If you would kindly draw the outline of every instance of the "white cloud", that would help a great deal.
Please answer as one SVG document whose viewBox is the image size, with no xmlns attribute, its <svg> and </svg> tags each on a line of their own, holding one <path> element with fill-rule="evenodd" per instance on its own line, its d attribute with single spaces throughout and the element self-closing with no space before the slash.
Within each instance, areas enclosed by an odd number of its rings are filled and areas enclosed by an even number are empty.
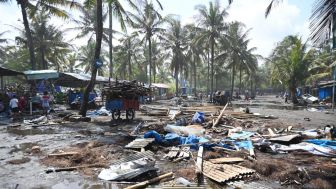
<svg viewBox="0 0 336 189">
<path fill-rule="evenodd" d="M 302 11 L 296 5 L 292 4 L 285 0 L 273 8 L 270 14 L 266 20 L 265 17 L 265 10 L 268 5 L 270 1 L 260 0 L 237 0 L 232 4 L 228 10 L 229 14 L 228 20 L 232 21 L 235 20 L 243 22 L 246 26 L 246 28 L 252 28 L 250 35 L 251 40 L 250 47 L 254 46 L 258 48 L 257 54 L 258 53 L 264 56 L 268 56 L 271 51 L 274 47 L 275 43 L 282 40 L 286 35 L 297 34 L 306 38 L 307 38 L 309 32 L 308 27 L 308 21 L 303 22 L 303 20 L 308 18 L 302 18 Z"/>
</svg>

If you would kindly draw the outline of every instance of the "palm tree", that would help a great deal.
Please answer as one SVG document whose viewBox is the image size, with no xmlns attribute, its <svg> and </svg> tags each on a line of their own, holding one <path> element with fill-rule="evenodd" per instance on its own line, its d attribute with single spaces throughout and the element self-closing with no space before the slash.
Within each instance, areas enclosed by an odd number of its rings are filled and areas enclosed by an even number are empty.
<svg viewBox="0 0 336 189">
<path fill-rule="evenodd" d="M 115 49 L 115 61 L 119 63 L 118 65 L 117 72 L 120 73 L 120 77 L 126 80 L 126 79 L 130 80 L 134 79 L 133 67 L 138 60 L 141 48 L 140 47 L 140 40 L 133 35 L 125 35 L 123 38 L 119 39 L 120 45 L 116 46 Z"/>
<path fill-rule="evenodd" d="M 0 35 L 0 60 L 6 55 L 5 51 L 5 47 L 1 45 L 3 44 L 7 44 L 8 40 L 9 39 L 3 38 L 1 37 L 8 31 L 3 31 L 5 32 L 1 32 Z"/>
<path fill-rule="evenodd" d="M 108 4 L 109 25 L 109 63 L 110 61 L 109 70 L 109 77 L 112 77 L 113 69 L 113 45 L 112 41 L 113 37 L 113 30 L 112 16 L 114 15 L 118 20 L 120 24 L 121 29 L 126 32 L 126 28 L 125 21 L 126 19 L 129 23 L 130 21 L 130 20 L 126 12 L 121 4 L 119 0 L 106 0 Z M 128 4 L 133 8 L 137 7 L 136 6 L 132 1 L 133 0 L 127 0 Z"/>
<path fill-rule="evenodd" d="M 170 16 L 166 18 L 168 24 L 168 28 L 167 29 L 164 36 L 162 36 L 163 44 L 164 48 L 169 51 L 168 52 L 171 56 L 171 68 L 174 72 L 175 82 L 176 96 L 178 96 L 178 87 L 179 75 L 182 75 L 182 71 L 185 66 L 185 56 L 183 52 L 186 47 L 186 42 L 185 29 L 182 27 L 180 19 L 172 16 Z"/>
<path fill-rule="evenodd" d="M 316 0 L 315 4 L 313 5 L 312 12 L 310 19 L 311 39 L 314 44 L 319 45 L 328 41 L 332 35 L 333 44 L 333 48 L 336 48 L 336 0 Z M 267 8 L 266 7 L 265 16 L 266 18 L 270 13 L 273 6 L 277 4 L 282 0 L 271 0 L 271 1 Z"/>
<path fill-rule="evenodd" d="M 193 71 L 194 87 L 194 95 L 197 96 L 197 90 L 196 92 L 197 85 L 196 80 L 197 82 L 197 65 L 201 62 L 202 50 L 198 45 L 195 40 L 197 33 L 200 29 L 195 26 L 195 25 L 192 24 L 190 25 L 185 26 L 187 33 L 187 37 L 188 43 L 186 57 L 187 61 L 190 62 L 192 68 L 191 70 Z"/>
<path fill-rule="evenodd" d="M 309 69 L 310 76 L 307 79 L 307 84 L 311 84 L 315 85 L 318 81 L 332 79 L 332 70 L 336 63 L 335 62 L 336 55 L 329 45 L 324 45 L 318 50 L 311 49 L 315 52 L 315 57 Z"/>
<path fill-rule="evenodd" d="M 69 18 L 69 15 L 63 10 L 59 9 L 59 7 L 76 7 L 76 8 L 80 7 L 80 5 L 72 0 L 65 0 L 61 1 L 57 0 L 16 0 L 17 4 L 20 5 L 22 17 L 26 35 L 27 41 L 27 45 L 29 52 L 30 64 L 32 69 L 35 70 L 36 68 L 36 61 L 34 51 L 34 47 L 33 40 L 29 24 L 27 10 L 28 12 L 30 17 L 34 16 L 35 13 L 42 8 L 43 9 L 49 13 L 56 16 L 63 18 Z M 11 0 L 0 0 L 0 3 L 7 3 L 11 2 Z"/>
<path fill-rule="evenodd" d="M 291 93 L 292 101 L 294 104 L 298 103 L 296 95 L 296 89 L 299 84 L 303 84 L 308 76 L 308 68 L 312 61 L 313 56 L 312 55 L 312 51 L 307 51 L 307 45 L 304 43 L 302 43 L 302 40 L 296 36 L 288 36 L 274 49 L 270 58 L 269 59 L 269 63 L 271 63 L 272 69 L 272 80 L 280 81 L 282 83 L 287 87 Z"/>
<path fill-rule="evenodd" d="M 198 18 L 200 26 L 204 29 L 203 30 L 198 37 L 198 41 L 201 42 L 205 42 L 204 41 L 208 43 L 210 47 L 211 61 L 211 96 L 211 100 L 212 102 L 213 88 L 214 68 L 215 50 L 215 46 L 217 42 L 217 39 L 221 36 L 221 32 L 225 30 L 225 26 L 224 19 L 228 14 L 225 9 L 222 9 L 218 0 L 217 0 L 213 3 L 214 2 L 209 2 L 209 7 L 203 6 L 205 5 L 201 5 L 195 6 L 199 13 L 199 18 Z"/>
<path fill-rule="evenodd" d="M 97 22 L 97 18 L 96 9 L 97 9 L 94 5 L 92 8 L 88 9 L 84 7 L 80 8 L 81 15 L 78 20 L 76 20 L 77 27 L 69 28 L 66 30 L 68 31 L 76 30 L 80 32 L 76 35 L 75 39 L 86 38 L 88 38 L 88 43 L 89 43 L 96 38 L 95 37 L 97 30 L 98 25 Z M 109 29 L 107 28 L 103 28 L 103 39 L 105 42 L 109 42 Z M 102 18 L 103 22 L 105 22 L 108 16 L 107 12 L 103 12 Z"/>
<path fill-rule="evenodd" d="M 69 51 L 70 44 L 66 42 L 63 37 L 64 33 L 55 26 L 48 23 L 50 16 L 46 12 L 42 10 L 42 11 L 34 15 L 34 20 L 33 18 L 30 26 L 31 30 L 31 34 L 33 39 L 35 48 L 34 50 L 34 54 L 37 55 L 36 64 L 37 69 L 48 69 L 49 66 L 53 66 L 58 68 L 62 67 L 64 57 Z M 20 28 L 14 27 L 20 32 L 20 36 L 17 36 L 16 39 L 17 44 L 22 45 L 22 47 L 26 47 L 27 41 L 25 30 Z"/>
<path fill-rule="evenodd" d="M 248 68 L 248 64 L 249 60 L 247 60 L 248 57 L 250 53 L 249 52 L 247 48 L 249 41 L 247 38 L 249 30 L 245 31 L 243 29 L 244 25 L 242 23 L 238 22 L 234 22 L 230 23 L 227 31 L 226 38 L 222 38 L 220 43 L 225 45 L 220 49 L 225 50 L 216 58 L 225 58 L 229 57 L 229 63 L 228 67 L 232 69 L 231 84 L 231 98 L 232 98 L 234 90 L 234 85 L 236 70 L 237 66 L 239 66 L 240 76 L 240 83 L 239 92 L 240 94 L 241 84 L 241 73 L 243 68 Z M 255 50 L 254 49 L 254 48 L 250 50 L 251 51 Z"/>
<path fill-rule="evenodd" d="M 90 82 L 89 83 L 86 88 L 84 92 L 83 99 L 80 110 L 80 114 L 84 117 L 86 116 L 88 103 L 89 94 L 93 89 L 95 84 L 98 66 L 96 66 L 96 61 L 98 61 L 100 57 L 101 50 L 101 46 L 103 35 L 103 13 L 102 0 L 96 0 L 96 8 L 97 14 L 96 12 L 97 17 L 96 38 L 96 43 L 94 57 L 91 69 L 92 69 Z M 86 2 L 88 1 L 90 0 L 86 0 Z M 87 8 L 91 8 L 93 7 L 89 7 Z"/>
<path fill-rule="evenodd" d="M 143 9 L 137 8 L 136 10 L 137 14 L 134 14 L 130 12 L 128 12 L 129 17 L 133 20 L 132 21 L 131 26 L 137 31 L 135 31 L 138 35 L 143 34 L 145 35 L 145 39 L 148 44 L 148 52 L 149 72 L 149 85 L 151 85 L 152 81 L 152 37 L 159 32 L 161 32 L 164 30 L 159 26 L 164 22 L 161 16 L 155 8 L 152 2 L 147 0 L 142 1 L 144 4 Z M 159 4 L 161 8 L 162 10 L 162 6 Z"/>
</svg>

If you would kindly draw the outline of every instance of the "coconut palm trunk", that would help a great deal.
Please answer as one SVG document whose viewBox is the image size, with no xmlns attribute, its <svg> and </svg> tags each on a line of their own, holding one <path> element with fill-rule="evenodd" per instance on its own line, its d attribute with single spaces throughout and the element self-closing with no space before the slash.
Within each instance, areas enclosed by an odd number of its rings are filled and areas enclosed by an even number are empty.
<svg viewBox="0 0 336 189">
<path fill-rule="evenodd" d="M 22 16 L 23 18 L 23 22 L 27 39 L 28 51 L 29 49 L 30 62 L 32 70 L 36 70 L 36 61 L 34 52 L 34 48 L 31 31 L 29 25 L 26 9 L 28 1 L 20 0 L 22 1 L 17 0 L 18 4 L 20 4 Z"/>
<path fill-rule="evenodd" d="M 234 88 L 234 81 L 235 77 L 234 79 L 235 73 L 235 65 L 233 65 L 232 68 L 231 83 L 231 94 L 230 95 L 232 100 Z"/>
<path fill-rule="evenodd" d="M 239 91 L 238 93 L 240 96 L 242 84 L 242 66 L 240 63 L 239 70 Z"/>
<path fill-rule="evenodd" d="M 197 94 L 196 87 L 197 87 L 196 82 L 197 78 L 196 80 L 197 75 L 197 71 L 196 62 L 194 62 L 194 94 L 196 98 Z"/>
<path fill-rule="evenodd" d="M 94 60 L 96 60 L 100 58 L 101 47 L 103 31 L 103 24 L 102 19 L 103 21 L 102 14 L 102 0 L 96 0 L 97 14 L 97 22 L 96 41 L 95 52 L 94 56 Z M 97 72 L 97 68 L 95 65 L 95 61 L 92 61 L 91 70 L 92 70 L 91 77 L 90 81 L 86 88 L 84 92 L 82 104 L 80 110 L 80 114 L 84 117 L 86 116 L 88 104 L 89 94 L 93 89 L 95 84 Z"/>
<path fill-rule="evenodd" d="M 109 64 L 110 62 L 109 67 L 109 77 L 112 78 L 113 74 L 113 49 L 112 36 L 113 38 L 112 33 L 112 29 L 113 25 L 112 20 L 112 4 L 110 3 L 108 4 L 109 18 Z"/>
<path fill-rule="evenodd" d="M 151 87 L 152 77 L 151 79 L 152 73 L 152 53 L 151 51 L 152 47 L 151 40 L 151 36 L 149 35 L 147 36 L 148 44 L 148 51 L 149 67 L 149 83 L 150 91 L 149 96 L 150 98 L 149 100 L 151 103 L 152 99 Z"/>
<path fill-rule="evenodd" d="M 210 40 L 211 42 L 211 92 L 210 99 L 211 103 L 213 100 L 213 94 L 214 90 L 213 92 L 214 82 L 214 47 L 215 43 L 213 35 Z"/>
<path fill-rule="evenodd" d="M 175 94 L 177 98 L 179 93 L 178 88 L 178 79 L 179 65 L 177 64 L 176 63 L 174 71 L 175 79 L 175 89 L 176 91 Z"/>
<path fill-rule="evenodd" d="M 209 94 L 209 87 L 210 81 L 209 83 L 210 77 L 210 53 L 209 49 L 207 49 L 208 51 L 207 58 L 208 62 L 207 69 L 207 97 Z"/>
</svg>

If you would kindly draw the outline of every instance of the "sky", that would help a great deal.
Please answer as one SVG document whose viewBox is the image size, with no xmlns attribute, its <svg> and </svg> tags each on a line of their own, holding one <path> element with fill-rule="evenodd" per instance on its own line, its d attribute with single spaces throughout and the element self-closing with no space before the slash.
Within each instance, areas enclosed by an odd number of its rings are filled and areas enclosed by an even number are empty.
<svg viewBox="0 0 336 189">
<path fill-rule="evenodd" d="M 244 23 L 246 28 L 251 30 L 249 34 L 250 41 L 250 47 L 257 47 L 256 53 L 266 57 L 270 54 L 276 43 L 280 41 L 287 35 L 300 35 L 305 41 L 309 36 L 309 18 L 314 0 L 284 0 L 274 8 L 266 20 L 264 16 L 265 10 L 271 0 L 235 0 L 228 8 L 228 4 L 227 0 L 219 0 L 223 8 L 227 8 L 228 16 L 225 21 L 239 21 Z M 162 15 L 174 14 L 179 15 L 183 24 L 191 23 L 195 21 L 195 15 L 197 15 L 197 10 L 195 10 L 195 6 L 201 4 L 208 6 L 210 0 L 160 0 L 163 7 Z M 21 12 L 14 0 L 9 4 L 0 4 L 0 33 L 4 31 L 11 30 L 6 35 L 7 38 L 14 39 L 17 34 L 11 25 L 23 28 Z M 75 24 L 57 19 L 53 19 L 52 22 L 56 25 L 61 25 L 61 27 L 66 28 L 72 27 Z M 76 35 L 77 31 L 71 31 L 66 34 L 66 38 L 69 40 Z M 87 40 L 79 40 L 75 41 L 75 45 L 84 45 Z M 114 20 L 114 28 L 119 29 L 118 24 Z M 74 13 L 74 17 L 78 16 L 78 13 Z M 105 27 L 108 27 L 108 23 L 104 23 Z"/>
</svg>

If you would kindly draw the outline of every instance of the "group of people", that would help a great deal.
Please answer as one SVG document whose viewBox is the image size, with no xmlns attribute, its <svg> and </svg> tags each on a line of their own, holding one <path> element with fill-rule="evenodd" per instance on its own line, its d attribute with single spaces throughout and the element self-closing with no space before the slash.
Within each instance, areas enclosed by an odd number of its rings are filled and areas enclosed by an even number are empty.
<svg viewBox="0 0 336 189">
<path fill-rule="evenodd" d="M 19 113 L 24 111 L 27 104 L 27 102 L 25 98 L 23 96 L 18 99 L 16 95 L 14 94 L 13 94 L 9 102 L 9 106 L 11 115 L 14 117 L 16 117 Z M 43 114 L 46 115 L 47 115 L 49 110 L 50 110 L 50 105 L 51 99 L 48 92 L 46 90 L 41 97 L 41 106 L 43 110 Z"/>
</svg>

